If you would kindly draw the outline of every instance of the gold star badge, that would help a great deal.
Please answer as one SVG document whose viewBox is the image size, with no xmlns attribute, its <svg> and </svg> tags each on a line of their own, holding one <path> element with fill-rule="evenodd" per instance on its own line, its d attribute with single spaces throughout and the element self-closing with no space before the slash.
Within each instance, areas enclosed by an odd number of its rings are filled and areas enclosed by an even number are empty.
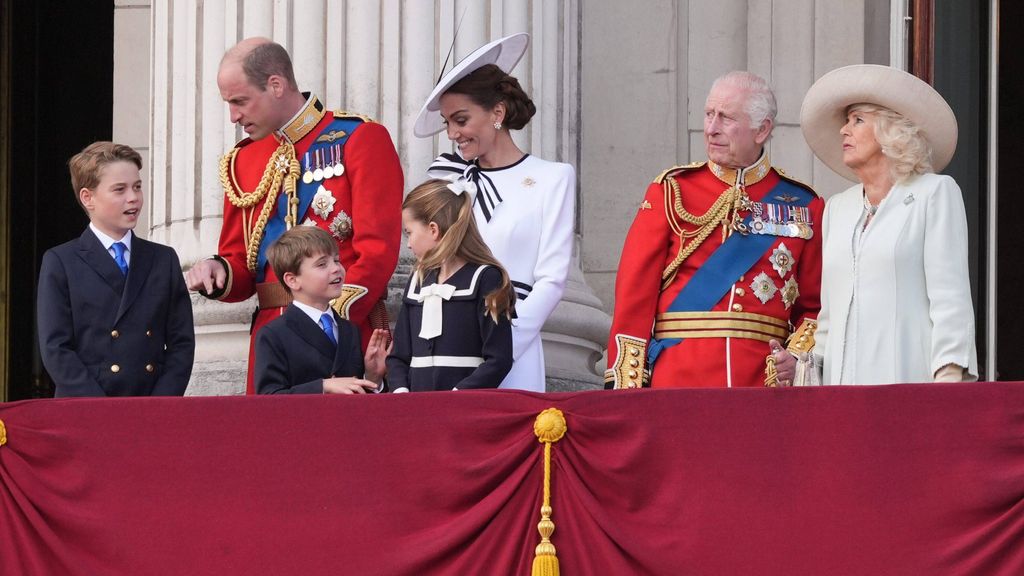
<svg viewBox="0 0 1024 576">
<path fill-rule="evenodd" d="M 275 160 L 275 168 L 285 174 L 288 170 L 290 162 L 286 156 L 282 154 L 278 156 Z"/>
</svg>

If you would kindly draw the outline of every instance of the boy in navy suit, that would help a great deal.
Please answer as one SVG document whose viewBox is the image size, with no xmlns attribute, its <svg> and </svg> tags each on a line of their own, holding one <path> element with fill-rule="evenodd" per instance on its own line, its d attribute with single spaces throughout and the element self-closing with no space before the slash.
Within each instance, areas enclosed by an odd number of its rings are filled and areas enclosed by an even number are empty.
<svg viewBox="0 0 1024 576">
<path fill-rule="evenodd" d="M 341 294 L 346 271 L 340 261 L 337 243 L 327 231 L 313 226 L 297 226 L 286 232 L 268 248 L 267 258 L 281 284 L 293 299 L 281 316 L 268 323 L 257 335 L 255 354 L 255 386 L 258 394 L 292 393 L 335 393 L 354 394 L 380 391 L 386 370 L 385 359 L 392 349 L 385 347 L 387 332 L 378 328 L 372 333 L 365 357 L 361 352 L 359 329 L 355 325 L 339 316 L 330 306 L 330 302 Z"/>
<path fill-rule="evenodd" d="M 140 174 L 141 156 L 130 147 L 110 142 L 94 142 L 69 160 L 72 184 L 80 203 L 91 222 L 79 238 L 46 251 L 43 258 L 38 286 L 37 315 L 40 349 L 44 365 L 56 385 L 55 396 L 183 396 L 192 370 L 195 343 L 191 303 L 175 250 L 137 237 L 133 234 L 143 203 Z"/>
</svg>

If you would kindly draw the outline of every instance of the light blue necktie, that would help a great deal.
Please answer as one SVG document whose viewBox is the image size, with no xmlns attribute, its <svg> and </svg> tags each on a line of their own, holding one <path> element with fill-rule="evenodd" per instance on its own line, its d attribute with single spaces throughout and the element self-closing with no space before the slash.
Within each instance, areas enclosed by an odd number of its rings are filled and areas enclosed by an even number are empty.
<svg viewBox="0 0 1024 576">
<path fill-rule="evenodd" d="M 337 340 L 334 334 L 334 328 L 333 319 L 330 312 L 326 312 L 321 315 L 319 323 L 329 340 L 336 346 L 337 344 Z"/>
<path fill-rule="evenodd" d="M 122 275 L 126 276 L 128 272 L 128 264 L 124 257 L 126 250 L 126 246 L 121 242 L 114 242 L 111 247 L 114 251 L 114 260 L 121 271 Z"/>
</svg>

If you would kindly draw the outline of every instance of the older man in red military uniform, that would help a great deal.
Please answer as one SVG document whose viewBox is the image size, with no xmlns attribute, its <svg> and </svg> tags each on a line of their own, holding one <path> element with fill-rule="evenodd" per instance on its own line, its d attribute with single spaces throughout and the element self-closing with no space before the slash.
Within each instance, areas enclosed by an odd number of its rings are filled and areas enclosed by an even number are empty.
<svg viewBox="0 0 1024 576">
<path fill-rule="evenodd" d="M 665 387 L 727 387 L 764 385 L 769 340 L 785 340 L 796 328 L 798 338 L 813 339 L 814 320 L 819 310 L 822 200 L 809 187 L 792 180 L 771 166 L 764 146 L 771 134 L 777 109 L 771 89 L 762 78 L 746 72 L 733 72 L 716 80 L 705 103 L 704 133 L 708 162 L 674 167 L 659 175 L 649 188 L 626 238 L 617 276 L 615 309 L 608 348 L 608 368 L 605 379 L 608 388 Z"/>
<path fill-rule="evenodd" d="M 208 297 L 230 302 L 242 301 L 257 293 L 259 306 L 251 332 L 247 393 L 252 393 L 253 340 L 260 328 L 283 311 L 290 299 L 266 261 L 266 248 L 291 225 L 313 225 L 329 231 L 338 242 L 341 261 L 347 271 L 343 295 L 334 303 L 337 310 L 360 328 L 364 350 L 374 327 L 388 326 L 382 300 L 398 260 L 403 176 L 393 142 L 385 128 L 361 116 L 328 111 L 315 95 L 299 92 L 289 56 L 282 46 L 264 38 L 249 38 L 227 51 L 217 74 L 221 96 L 228 104 L 232 122 L 240 125 L 248 135 L 221 159 L 220 176 L 225 193 L 223 225 L 217 255 L 192 267 L 185 278 L 190 289 L 203 291 Z"/>
</svg>

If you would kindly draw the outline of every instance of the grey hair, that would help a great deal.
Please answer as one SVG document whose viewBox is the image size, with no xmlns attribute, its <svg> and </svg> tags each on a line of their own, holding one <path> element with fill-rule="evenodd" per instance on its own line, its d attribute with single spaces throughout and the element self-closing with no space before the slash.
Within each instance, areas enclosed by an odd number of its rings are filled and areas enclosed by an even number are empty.
<svg viewBox="0 0 1024 576">
<path fill-rule="evenodd" d="M 747 71 L 732 71 L 716 79 L 712 86 L 712 90 L 720 84 L 727 83 L 745 92 L 747 96 L 744 108 L 751 121 L 750 129 L 758 129 L 765 120 L 769 120 L 774 124 L 778 109 L 775 96 L 771 87 L 768 82 L 759 76 Z"/>
<path fill-rule="evenodd" d="M 932 152 L 931 146 L 916 124 L 904 116 L 888 108 L 870 103 L 859 103 L 847 107 L 846 114 L 857 112 L 874 115 L 874 135 L 881 148 L 883 155 L 890 160 L 891 173 L 895 181 L 901 183 L 913 176 L 934 171 L 931 160 Z"/>
</svg>

